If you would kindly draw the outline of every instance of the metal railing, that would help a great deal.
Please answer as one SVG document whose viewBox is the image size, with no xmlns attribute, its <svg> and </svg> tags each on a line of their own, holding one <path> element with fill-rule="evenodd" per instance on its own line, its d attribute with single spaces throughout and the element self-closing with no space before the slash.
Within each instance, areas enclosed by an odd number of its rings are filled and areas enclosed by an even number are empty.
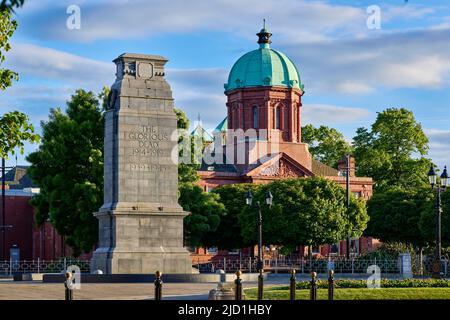
<svg viewBox="0 0 450 320">
<path fill-rule="evenodd" d="M 369 266 L 376 265 L 380 268 L 381 273 L 386 274 L 391 274 L 400 273 L 400 263 L 398 259 L 364 259 L 361 257 L 354 257 L 348 260 L 343 257 L 332 257 L 321 259 L 310 259 L 306 258 L 300 259 L 283 258 L 278 258 L 264 259 L 264 269 L 269 272 L 276 273 L 287 273 L 292 269 L 296 269 L 297 273 L 309 273 L 313 271 L 320 273 L 327 273 L 328 270 L 333 269 L 335 273 L 349 273 L 351 274 L 366 273 Z M 67 258 L 56 260 L 41 260 L 41 259 L 26 261 L 0 261 L 0 275 L 12 275 L 15 273 L 63 273 L 69 266 L 74 265 L 78 266 L 83 273 L 90 273 L 90 261 Z M 257 272 L 257 258 L 251 257 L 223 257 L 206 262 L 194 261 L 193 267 L 198 269 L 202 273 L 214 273 L 219 269 L 223 270 L 227 273 L 234 273 L 239 270 L 245 273 Z M 416 275 L 421 275 L 428 276 L 432 274 L 433 259 L 425 257 L 421 264 L 417 261 L 412 260 L 412 272 Z M 446 259 L 441 259 L 441 271 L 444 276 L 450 276 L 450 261 Z"/>
<path fill-rule="evenodd" d="M 8 261 L 0 261 L 0 275 L 12 275 L 15 273 L 60 273 L 65 272 L 68 266 L 74 265 L 78 266 L 82 272 L 90 272 L 90 261 L 79 260 L 75 259 L 67 258 L 56 260 L 57 261 L 41 260 L 41 259 L 25 261 L 24 260 L 18 261 L 13 261 L 12 259 Z"/>
<path fill-rule="evenodd" d="M 432 267 L 433 269 L 434 259 L 429 257 L 425 257 L 421 263 L 418 261 L 413 261 L 412 267 L 414 275 L 415 274 L 420 275 L 429 276 L 433 274 Z M 445 258 L 441 258 L 441 273 L 445 276 L 450 276 L 450 262 L 449 260 Z"/>
<path fill-rule="evenodd" d="M 335 256 L 322 259 L 310 259 L 306 258 L 300 259 L 279 258 L 268 259 L 264 259 L 264 270 L 273 273 L 287 273 L 292 269 L 296 269 L 297 273 L 309 273 L 313 271 L 320 273 L 327 273 L 331 268 L 336 273 L 358 274 L 367 273 L 368 266 L 375 265 L 379 266 L 381 274 L 397 274 L 401 273 L 401 265 L 399 259 L 365 259 L 362 257 L 353 257 L 349 259 L 339 256 Z M 257 272 L 257 258 L 247 257 L 224 257 L 222 258 L 217 258 L 207 262 L 194 261 L 193 267 L 199 270 L 200 273 L 214 273 L 219 269 L 223 270 L 227 273 L 233 273 L 239 270 L 245 273 Z M 412 264 L 412 272 L 415 274 L 421 274 L 416 270 L 423 270 L 422 274 L 427 275 L 431 275 L 432 265 L 432 260 L 423 259 L 422 269 L 414 261 Z M 450 267 L 448 259 L 441 259 L 441 269 L 444 276 L 450 276 Z"/>
</svg>

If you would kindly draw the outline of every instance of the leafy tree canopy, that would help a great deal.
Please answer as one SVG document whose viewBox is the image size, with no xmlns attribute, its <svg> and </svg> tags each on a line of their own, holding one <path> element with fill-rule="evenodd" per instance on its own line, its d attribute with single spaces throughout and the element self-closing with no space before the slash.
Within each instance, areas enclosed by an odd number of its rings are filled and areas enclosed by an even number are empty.
<svg viewBox="0 0 450 320">
<path fill-rule="evenodd" d="M 0 9 L 0 67 L 5 60 L 5 53 L 9 51 L 11 48 L 9 41 L 17 27 L 17 21 L 12 19 L 12 16 L 10 12 L 6 10 L 2 10 Z M 18 80 L 18 74 L 10 69 L 0 68 L 0 90 L 4 90 L 8 87 L 12 85 L 12 82 Z"/>
<path fill-rule="evenodd" d="M 241 224 L 239 222 L 239 217 L 243 211 L 247 209 L 245 197 L 246 192 L 251 188 L 255 192 L 260 189 L 260 185 L 248 184 L 232 184 L 228 185 L 224 185 L 213 189 L 212 193 L 218 194 L 220 197 L 220 202 L 225 206 L 225 212 L 220 221 L 216 234 L 214 245 L 222 249 L 226 249 L 230 250 L 252 245 L 254 244 L 253 241 L 245 241 L 243 235 Z M 256 215 L 254 217 L 256 221 Z"/>
<path fill-rule="evenodd" d="M 51 110 L 49 120 L 41 124 L 43 133 L 42 142 L 38 150 L 28 155 L 27 159 L 31 165 L 29 172 L 33 180 L 40 186 L 41 192 L 31 201 L 36 209 L 36 219 L 38 224 L 43 224 L 48 218 L 60 235 L 66 236 L 66 243 L 72 247 L 76 256 L 83 252 L 90 252 L 97 241 L 97 219 L 91 214 L 101 208 L 103 197 L 103 144 L 104 116 L 98 100 L 94 93 L 78 89 L 67 104 L 67 109 L 65 113 L 59 108 Z"/>
<path fill-rule="evenodd" d="M 186 184 L 189 185 L 198 181 L 199 178 L 196 170 L 200 167 L 195 163 L 194 159 L 194 155 L 192 151 L 193 147 L 193 141 L 191 141 L 191 163 L 182 163 L 182 160 L 178 165 L 178 177 L 179 185 L 182 186 Z M 184 112 L 180 109 L 175 108 L 174 111 L 177 117 L 177 125 L 179 129 L 186 131 L 189 129 L 189 120 Z M 183 141 L 186 137 L 180 135 L 179 140 L 179 145 L 182 146 Z M 180 147 L 179 156 L 180 154 L 180 160 L 183 152 L 183 149 Z M 192 140 L 191 136 L 188 138 Z"/>
<path fill-rule="evenodd" d="M 218 201 L 220 198 L 218 194 L 204 192 L 201 187 L 193 184 L 184 184 L 180 186 L 180 195 L 179 202 L 183 209 L 191 213 L 184 219 L 185 227 L 185 234 L 188 244 L 192 246 L 205 246 L 207 247 L 215 245 L 217 234 L 217 229 L 221 219 L 225 211 L 224 205 Z"/>
<path fill-rule="evenodd" d="M 376 183 L 376 189 L 381 189 L 396 186 L 407 188 L 427 185 L 427 175 L 430 165 L 430 161 L 424 157 L 427 153 L 428 149 L 428 138 L 424 133 L 420 124 L 417 123 L 412 112 L 403 108 L 398 109 L 391 108 L 379 113 L 375 122 L 372 126 L 370 131 L 366 128 L 358 128 L 354 140 L 354 144 L 357 167 L 357 173 L 362 176 L 368 176 L 373 178 Z"/>
<path fill-rule="evenodd" d="M 300 245 L 319 245 L 327 243 L 334 243 L 347 238 L 349 235 L 360 236 L 366 227 L 368 220 L 364 201 L 351 197 L 351 208 L 347 211 L 345 204 L 345 191 L 334 182 L 321 178 L 310 178 L 306 179 L 296 179 L 278 180 L 266 185 L 246 185 L 224 186 L 215 189 L 214 192 L 219 193 L 227 211 L 227 215 L 222 219 L 221 224 L 228 228 L 229 237 L 221 235 L 219 237 L 229 241 L 228 247 L 239 247 L 257 244 L 257 208 L 254 206 L 250 208 L 245 204 L 245 192 L 251 187 L 253 191 L 255 204 L 259 201 L 261 205 L 263 218 L 263 240 L 265 244 L 279 245 L 291 250 Z M 269 189 L 273 195 L 273 206 L 269 209 L 265 203 L 266 193 Z M 236 236 L 240 232 L 241 240 Z M 236 217 L 238 222 L 236 227 Z"/>
<path fill-rule="evenodd" d="M 25 1 L 23 0 L 1 0 L 0 5 L 0 12 L 9 12 L 7 13 L 14 12 L 15 7 L 16 8 L 18 8 L 22 7 Z"/>
<path fill-rule="evenodd" d="M 436 196 L 435 194 L 432 196 L 430 195 L 430 199 L 423 211 L 420 220 L 419 225 L 422 235 L 428 242 L 431 246 L 435 247 L 436 231 Z M 442 203 L 441 224 L 442 248 L 450 247 L 450 188 L 441 194 Z M 431 189 L 427 192 L 431 194 Z"/>
<path fill-rule="evenodd" d="M 337 168 L 338 161 L 342 159 L 345 154 L 353 153 L 352 147 L 345 139 L 343 135 L 338 131 L 336 129 L 325 126 L 321 126 L 317 128 L 310 124 L 308 124 L 302 127 L 302 142 L 309 144 L 309 150 L 315 159 L 334 168 Z"/>
<path fill-rule="evenodd" d="M 384 242 L 401 242 L 410 244 L 416 247 L 424 247 L 427 243 L 430 237 L 425 236 L 420 228 L 420 223 L 423 212 L 428 209 L 430 203 L 434 198 L 433 192 L 429 188 L 413 189 L 411 188 L 407 189 L 396 187 L 388 190 L 376 192 L 368 203 L 368 211 L 370 218 L 369 224 L 365 234 L 372 236 L 379 239 Z"/>
<path fill-rule="evenodd" d="M 14 112 L 5 113 L 0 119 L 0 157 L 7 159 L 8 154 L 14 154 L 15 148 L 19 148 L 20 153 L 24 154 L 24 142 L 35 143 L 39 141 L 39 136 L 34 133 L 34 127 L 29 121 L 28 116 L 18 111 L 12 111 Z"/>
<path fill-rule="evenodd" d="M 183 209 L 191 213 L 184 219 L 185 235 L 186 242 L 191 246 L 210 246 L 214 244 L 215 232 L 218 228 L 221 217 L 224 213 L 224 208 L 223 204 L 219 202 L 219 196 L 216 194 L 204 192 L 203 189 L 195 184 L 199 179 L 197 172 L 199 165 L 194 162 L 193 142 L 191 137 L 180 136 L 179 140 L 180 146 L 184 139 L 190 139 L 191 155 L 191 163 L 179 163 L 178 168 L 179 192 L 179 203 Z M 184 112 L 180 109 L 174 109 L 177 119 L 178 129 L 188 130 L 189 126 L 189 121 Z M 180 148 L 180 157 L 183 151 L 182 148 Z"/>
</svg>

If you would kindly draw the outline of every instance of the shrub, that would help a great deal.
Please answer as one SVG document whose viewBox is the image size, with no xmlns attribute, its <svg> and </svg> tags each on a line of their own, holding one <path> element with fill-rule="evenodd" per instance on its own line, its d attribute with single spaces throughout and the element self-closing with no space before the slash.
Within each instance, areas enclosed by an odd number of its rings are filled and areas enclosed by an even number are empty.
<svg viewBox="0 0 450 320">
<path fill-rule="evenodd" d="M 401 279 L 397 280 L 393 279 L 381 279 L 381 288 L 403 288 L 426 287 L 450 287 L 450 280 L 446 279 Z M 335 288 L 367 288 L 367 280 L 357 280 L 343 279 L 341 280 L 335 280 Z M 296 289 L 310 289 L 310 281 L 302 281 L 297 283 Z M 323 289 L 328 288 L 328 280 L 318 280 L 317 282 L 318 288 Z M 271 290 L 287 290 L 289 289 L 286 285 L 281 287 L 272 288 Z"/>
</svg>

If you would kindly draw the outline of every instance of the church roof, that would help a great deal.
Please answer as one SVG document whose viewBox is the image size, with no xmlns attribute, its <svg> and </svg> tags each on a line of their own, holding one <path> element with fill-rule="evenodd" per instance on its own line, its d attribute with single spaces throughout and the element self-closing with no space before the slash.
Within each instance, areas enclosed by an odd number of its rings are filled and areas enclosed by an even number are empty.
<svg viewBox="0 0 450 320">
<path fill-rule="evenodd" d="M 213 138 L 199 123 L 191 133 L 191 135 L 197 137 L 201 137 L 204 141 L 209 142 L 213 141 Z"/>
<path fill-rule="evenodd" d="M 228 128 L 228 126 L 227 117 L 225 117 L 217 126 L 214 130 L 214 132 L 226 132 Z"/>
<path fill-rule="evenodd" d="M 17 166 L 5 173 L 5 180 L 7 184 L 8 184 L 10 189 L 21 189 L 26 188 L 37 187 L 32 181 L 30 177 L 27 173 L 28 166 Z"/>
<path fill-rule="evenodd" d="M 325 164 L 324 164 L 317 160 L 313 159 L 312 160 L 312 172 L 317 176 L 339 176 L 339 174 L 338 170 L 335 169 Z"/>
<path fill-rule="evenodd" d="M 256 50 L 250 51 L 239 58 L 232 68 L 228 77 L 228 81 L 224 86 L 226 92 L 239 88 L 267 86 L 278 86 L 291 88 L 295 88 L 303 90 L 303 84 L 301 83 L 299 71 L 293 62 L 287 56 L 280 52 L 270 48 L 269 44 L 271 43 L 270 38 L 271 35 L 265 27 L 258 34 L 260 47 Z"/>
</svg>

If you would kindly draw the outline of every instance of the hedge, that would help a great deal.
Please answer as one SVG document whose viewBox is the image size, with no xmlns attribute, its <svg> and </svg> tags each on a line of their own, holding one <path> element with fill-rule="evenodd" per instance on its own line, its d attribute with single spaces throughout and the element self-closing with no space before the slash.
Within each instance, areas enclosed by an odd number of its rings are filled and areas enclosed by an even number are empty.
<svg viewBox="0 0 450 320">
<path fill-rule="evenodd" d="M 402 288 L 425 287 L 450 287 L 450 280 L 444 279 L 405 279 L 397 280 L 385 279 L 381 279 L 381 288 Z M 343 279 L 341 280 L 335 280 L 335 288 L 367 288 L 367 280 L 349 280 Z M 302 281 L 297 283 L 296 289 L 310 289 L 310 281 Z M 328 280 L 318 280 L 317 282 L 318 288 L 328 288 Z M 283 286 L 281 287 L 276 287 L 270 289 L 272 290 L 287 290 L 290 288 L 287 286 Z"/>
</svg>

